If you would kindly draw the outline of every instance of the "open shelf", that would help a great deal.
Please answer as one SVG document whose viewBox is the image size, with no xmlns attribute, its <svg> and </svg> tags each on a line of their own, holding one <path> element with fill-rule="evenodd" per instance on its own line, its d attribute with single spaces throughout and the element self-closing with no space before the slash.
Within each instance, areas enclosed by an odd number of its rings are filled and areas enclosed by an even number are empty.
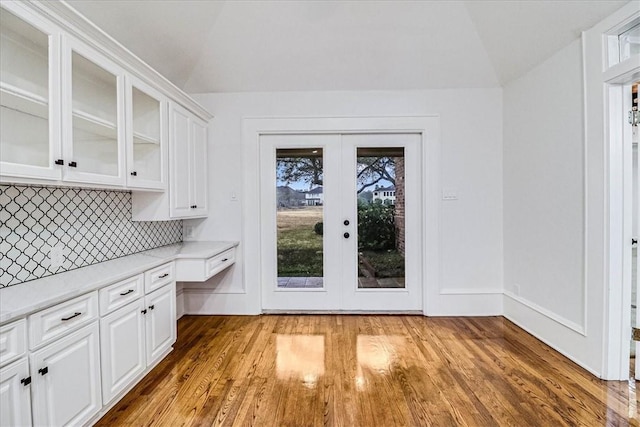
<svg viewBox="0 0 640 427">
<path fill-rule="evenodd" d="M 48 93 L 49 80 L 49 36 L 3 8 L 0 17 L 0 73 L 3 82 L 15 87 L 19 87 L 33 93 L 46 97 Z"/>
<path fill-rule="evenodd" d="M 0 82 L 0 103 L 3 107 L 42 119 L 48 120 L 48 103 L 47 99 L 41 96 L 16 87 L 4 82 Z"/>
<path fill-rule="evenodd" d="M 133 134 L 133 143 L 136 144 L 148 144 L 159 145 L 160 143 L 159 139 L 139 132 L 134 131 Z"/>
<path fill-rule="evenodd" d="M 86 134 L 92 134 L 110 140 L 117 140 L 117 128 L 116 124 L 95 116 L 86 112 L 78 110 L 73 110 L 73 124 L 74 130 L 79 130 Z"/>
</svg>

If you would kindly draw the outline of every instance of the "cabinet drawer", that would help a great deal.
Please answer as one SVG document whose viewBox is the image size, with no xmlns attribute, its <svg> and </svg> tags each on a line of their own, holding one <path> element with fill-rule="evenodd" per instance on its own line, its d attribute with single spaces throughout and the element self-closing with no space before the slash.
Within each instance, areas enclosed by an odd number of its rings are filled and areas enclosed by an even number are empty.
<svg viewBox="0 0 640 427">
<path fill-rule="evenodd" d="M 26 351 L 26 319 L 22 319 L 0 327 L 0 366 L 3 366 L 21 357 Z"/>
<path fill-rule="evenodd" d="M 231 265 L 235 262 L 235 247 L 220 254 L 206 260 L 205 267 L 205 274 L 208 279 Z"/>
<path fill-rule="evenodd" d="M 174 281 L 175 281 L 175 273 L 174 262 L 170 262 L 145 272 L 145 293 L 148 293 L 165 285 Z"/>
<path fill-rule="evenodd" d="M 98 318 L 98 297 L 97 292 L 92 292 L 87 294 L 54 306 L 31 315 L 28 319 L 29 325 L 29 344 L 30 350 L 34 348 L 61 336 L 86 324 Z"/>
<path fill-rule="evenodd" d="M 131 302 L 144 295 L 144 274 L 140 274 L 130 278 L 116 283 L 100 290 L 99 295 L 100 315 L 105 315 Z"/>
</svg>

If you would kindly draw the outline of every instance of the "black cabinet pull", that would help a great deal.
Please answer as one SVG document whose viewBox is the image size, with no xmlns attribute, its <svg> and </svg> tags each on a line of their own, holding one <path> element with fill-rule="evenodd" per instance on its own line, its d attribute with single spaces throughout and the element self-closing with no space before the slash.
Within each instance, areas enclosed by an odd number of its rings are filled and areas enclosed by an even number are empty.
<svg viewBox="0 0 640 427">
<path fill-rule="evenodd" d="M 151 305 L 148 307 L 150 311 L 151 310 L 152 310 L 156 307 L 153 305 Z"/>
<path fill-rule="evenodd" d="M 63 159 L 58 159 L 53 162 L 57 165 L 64 165 L 64 163 Z"/>
<path fill-rule="evenodd" d="M 166 274 L 163 274 L 157 277 L 160 278 L 164 278 L 169 276 L 169 273 L 164 273 Z"/>
<path fill-rule="evenodd" d="M 79 316 L 83 313 L 80 312 L 75 312 L 74 314 L 68 317 L 60 319 L 63 321 L 67 321 Z"/>
<path fill-rule="evenodd" d="M 68 166 L 71 167 L 77 167 L 77 163 L 74 161 L 70 162 L 69 162 Z"/>
<path fill-rule="evenodd" d="M 23 378 L 20 382 L 25 386 L 29 385 L 31 382 L 32 381 L 30 375 L 29 377 Z"/>
<path fill-rule="evenodd" d="M 124 296 L 129 294 L 135 291 L 132 289 L 130 289 L 125 292 L 119 294 L 122 296 Z"/>
<path fill-rule="evenodd" d="M 141 310 L 142 315 L 143 314 L 147 314 L 147 310 L 146 309 L 142 309 L 144 310 Z"/>
<path fill-rule="evenodd" d="M 137 176 L 137 172 L 136 171 L 132 171 L 134 172 L 131 172 L 131 176 Z"/>
<path fill-rule="evenodd" d="M 225 258 L 221 260 L 221 262 L 225 262 L 228 261 L 228 258 Z"/>
<path fill-rule="evenodd" d="M 48 367 L 46 367 L 39 369 L 38 372 L 39 373 L 43 376 L 47 374 L 48 372 Z"/>
</svg>

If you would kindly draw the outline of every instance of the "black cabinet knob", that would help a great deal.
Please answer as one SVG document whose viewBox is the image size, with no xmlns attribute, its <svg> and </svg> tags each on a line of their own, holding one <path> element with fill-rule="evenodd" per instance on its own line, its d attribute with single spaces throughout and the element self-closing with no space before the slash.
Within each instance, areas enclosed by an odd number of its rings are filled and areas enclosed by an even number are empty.
<svg viewBox="0 0 640 427">
<path fill-rule="evenodd" d="M 131 176 L 137 176 L 137 172 L 136 171 L 132 171 L 134 172 L 131 172 Z"/>
<path fill-rule="evenodd" d="M 345 232 L 343 236 L 344 236 L 344 238 L 348 239 L 350 236 L 351 235 L 347 232 Z"/>
<path fill-rule="evenodd" d="M 349 220 L 344 220 L 344 222 L 343 222 L 345 226 L 348 226 L 350 224 Z"/>
</svg>

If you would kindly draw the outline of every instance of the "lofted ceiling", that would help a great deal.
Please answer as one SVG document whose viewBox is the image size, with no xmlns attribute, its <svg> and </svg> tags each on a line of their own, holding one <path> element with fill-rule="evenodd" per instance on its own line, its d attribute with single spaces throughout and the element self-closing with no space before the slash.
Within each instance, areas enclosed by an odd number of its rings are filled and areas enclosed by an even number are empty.
<svg viewBox="0 0 640 427">
<path fill-rule="evenodd" d="M 580 33 L 624 5 L 628 1 L 605 0 L 438 1 L 306 0 L 289 1 L 195 0 L 67 0 L 69 4 L 182 89 L 191 93 L 253 91 L 378 90 L 498 87 L 518 77 L 578 38 Z"/>
</svg>

